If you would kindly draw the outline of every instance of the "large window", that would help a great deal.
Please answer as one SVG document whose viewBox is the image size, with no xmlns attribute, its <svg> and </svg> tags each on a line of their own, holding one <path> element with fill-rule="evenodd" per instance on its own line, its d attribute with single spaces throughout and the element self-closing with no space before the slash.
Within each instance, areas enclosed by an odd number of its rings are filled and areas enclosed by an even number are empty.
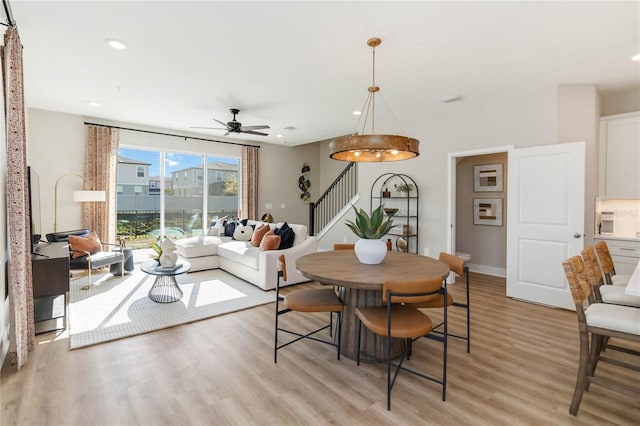
<svg viewBox="0 0 640 426">
<path fill-rule="evenodd" d="M 239 176 L 239 159 L 173 152 L 153 151 L 128 148 L 119 148 L 117 184 L 118 188 L 117 206 L 118 234 L 127 237 L 132 248 L 145 247 L 162 236 L 169 236 L 176 239 L 200 235 L 207 230 L 211 220 L 226 215 L 236 216 L 239 206 L 238 186 Z"/>
</svg>

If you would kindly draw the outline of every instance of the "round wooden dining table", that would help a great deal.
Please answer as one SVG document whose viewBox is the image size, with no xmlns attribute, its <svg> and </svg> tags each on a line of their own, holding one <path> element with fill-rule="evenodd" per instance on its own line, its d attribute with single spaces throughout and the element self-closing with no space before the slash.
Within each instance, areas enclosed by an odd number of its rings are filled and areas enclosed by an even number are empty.
<svg viewBox="0 0 640 426">
<path fill-rule="evenodd" d="M 382 263 L 375 265 L 364 264 L 359 262 L 353 250 L 337 250 L 313 253 L 299 258 L 296 262 L 296 269 L 304 276 L 325 285 L 333 285 L 341 288 L 341 298 L 345 304 L 343 315 L 341 353 L 345 356 L 354 360 L 357 356 L 358 334 L 358 322 L 355 315 L 356 307 L 382 306 L 382 290 L 384 281 L 394 279 L 413 280 L 437 277 L 447 278 L 450 271 L 448 265 L 434 258 L 389 250 Z M 364 333 L 361 349 L 369 359 L 382 360 L 386 359 L 386 340 L 369 332 Z M 392 347 L 393 356 L 401 353 L 404 343 L 402 339 L 394 339 Z"/>
</svg>

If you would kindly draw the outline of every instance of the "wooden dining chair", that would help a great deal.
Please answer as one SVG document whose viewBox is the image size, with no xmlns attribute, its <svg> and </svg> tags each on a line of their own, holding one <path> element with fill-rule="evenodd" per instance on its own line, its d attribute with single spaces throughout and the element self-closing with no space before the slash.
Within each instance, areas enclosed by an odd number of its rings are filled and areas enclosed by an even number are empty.
<svg viewBox="0 0 640 426">
<path fill-rule="evenodd" d="M 607 243 L 604 241 L 600 241 L 595 244 L 595 248 L 600 266 L 602 270 L 604 282 L 607 284 L 620 285 L 626 286 L 630 279 L 630 275 L 617 274 L 615 268 L 614 262 L 609 250 Z"/>
<path fill-rule="evenodd" d="M 470 353 L 471 336 L 470 335 L 470 297 L 469 274 L 469 269 L 464 263 L 464 259 L 441 251 L 438 259 L 449 266 L 450 270 L 460 276 L 465 275 L 465 280 L 466 300 L 464 303 L 455 301 L 453 296 L 448 292 L 445 305 L 458 307 L 466 309 L 466 336 L 454 334 L 449 331 L 449 336 L 467 341 L 467 352 Z M 415 305 L 413 307 L 426 309 L 439 308 L 443 308 L 445 304 L 443 295 Z M 434 326 L 434 332 L 439 333 L 443 324 L 441 323 Z"/>
<path fill-rule="evenodd" d="M 402 370 L 442 385 L 442 400 L 446 401 L 447 343 L 447 304 L 444 304 L 444 334 L 433 334 L 433 323 L 429 316 L 411 305 L 429 301 L 435 297 L 443 297 L 446 301 L 447 297 L 446 283 L 439 277 L 421 280 L 390 280 L 384 282 L 382 296 L 383 306 L 365 308 L 357 307 L 355 311 L 356 316 L 359 320 L 358 337 L 357 364 L 360 365 L 362 334 L 363 326 L 377 335 L 386 338 L 387 402 L 387 410 L 391 410 L 391 392 L 398 374 Z M 436 378 L 425 374 L 413 368 L 407 367 L 402 363 L 412 355 L 415 340 L 425 336 L 443 342 L 442 378 Z M 392 362 L 392 339 L 405 339 L 405 348 L 397 363 Z M 391 366 L 396 367 L 392 377 Z"/>
<path fill-rule="evenodd" d="M 598 302 L 609 303 L 627 306 L 640 307 L 640 297 L 625 294 L 625 286 L 619 285 L 608 285 L 602 282 L 604 276 L 596 255 L 596 251 L 594 246 L 589 246 L 582 251 L 582 255 L 585 271 L 585 276 L 588 282 L 592 286 L 593 296 L 591 302 Z"/>
<path fill-rule="evenodd" d="M 355 244 L 353 243 L 335 243 L 333 247 L 333 250 L 354 250 L 355 246 Z"/>
<path fill-rule="evenodd" d="M 602 350 L 605 338 L 614 338 L 636 342 L 640 342 L 640 308 L 603 303 L 590 303 L 592 288 L 587 279 L 583 259 L 579 256 L 573 256 L 562 263 L 575 305 L 578 322 L 580 352 L 577 379 L 569 411 L 573 415 L 577 415 L 584 391 L 593 383 L 635 398 L 640 398 L 640 388 L 626 386 L 611 380 L 606 377 L 594 375 L 599 361 L 606 362 L 619 367 L 640 371 L 640 365 L 605 355 Z M 640 352 L 626 347 L 625 353 L 640 356 Z"/>
<path fill-rule="evenodd" d="M 274 363 L 277 363 L 277 350 L 303 339 L 307 339 L 337 347 L 337 359 L 340 360 L 340 350 L 343 304 L 332 287 L 308 289 L 292 290 L 283 297 L 280 293 L 281 281 L 287 281 L 286 258 L 282 255 L 278 256 L 276 290 L 274 347 Z M 289 329 L 281 327 L 279 323 L 279 317 L 291 312 L 318 313 L 329 313 L 329 323 L 308 332 Z M 322 339 L 314 335 L 328 328 L 330 337 L 333 336 L 333 314 L 337 315 L 337 338 L 328 340 Z M 278 343 L 279 331 L 295 336 L 294 339 L 281 344 Z"/>
</svg>

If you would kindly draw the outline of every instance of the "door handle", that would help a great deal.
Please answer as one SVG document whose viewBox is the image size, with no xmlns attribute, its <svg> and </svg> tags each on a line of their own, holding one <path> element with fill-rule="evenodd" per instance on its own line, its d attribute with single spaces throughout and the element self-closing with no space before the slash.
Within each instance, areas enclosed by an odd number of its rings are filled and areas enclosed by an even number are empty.
<svg viewBox="0 0 640 426">
<path fill-rule="evenodd" d="M 578 233 L 574 233 L 573 236 L 573 237 L 577 239 L 581 238 L 582 234 Z"/>
</svg>

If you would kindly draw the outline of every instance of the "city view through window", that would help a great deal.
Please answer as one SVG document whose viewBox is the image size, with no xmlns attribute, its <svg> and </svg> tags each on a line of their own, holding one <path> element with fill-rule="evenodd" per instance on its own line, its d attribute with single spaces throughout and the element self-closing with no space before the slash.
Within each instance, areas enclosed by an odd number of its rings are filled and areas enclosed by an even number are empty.
<svg viewBox="0 0 640 426">
<path fill-rule="evenodd" d="M 120 148 L 118 154 L 117 185 L 117 233 L 119 238 L 125 238 L 128 247 L 135 248 L 148 247 L 151 242 L 156 241 L 163 236 L 179 239 L 204 234 L 211 220 L 228 215 L 235 216 L 239 208 L 238 188 L 240 179 L 239 170 L 239 162 L 237 158 L 218 157 L 196 154 Z"/>
</svg>

